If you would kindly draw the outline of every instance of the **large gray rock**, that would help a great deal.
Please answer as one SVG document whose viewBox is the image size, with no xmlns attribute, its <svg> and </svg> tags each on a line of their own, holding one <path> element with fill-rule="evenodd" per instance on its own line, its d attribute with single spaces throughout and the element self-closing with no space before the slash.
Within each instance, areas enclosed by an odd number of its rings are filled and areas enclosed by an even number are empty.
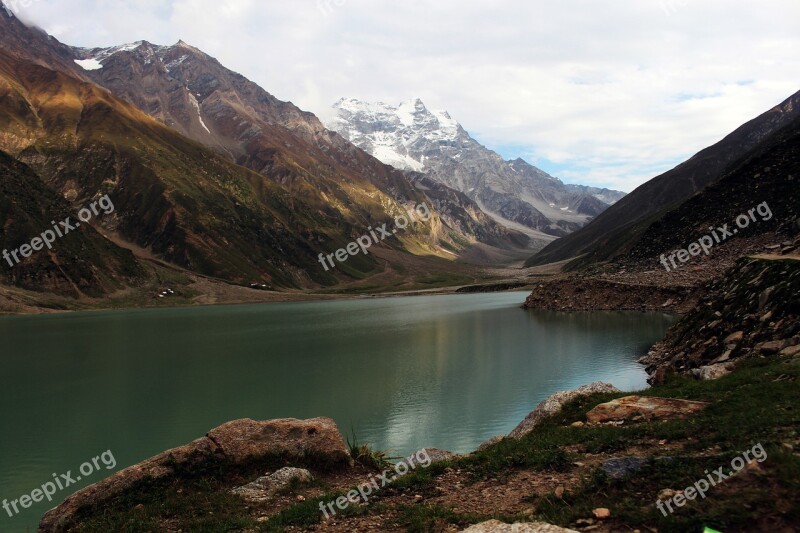
<svg viewBox="0 0 800 533">
<path fill-rule="evenodd" d="M 506 524 L 497 520 L 491 520 L 480 524 L 474 525 L 466 529 L 461 533 L 577 533 L 576 531 L 545 523 L 539 522 L 524 523 Z"/>
<path fill-rule="evenodd" d="M 284 419 L 259 422 L 247 419 L 230 422 L 212 430 L 205 436 L 185 446 L 169 450 L 137 465 L 125 469 L 68 497 L 62 504 L 46 513 L 39 526 L 39 533 L 46 533 L 67 531 L 77 513 L 83 509 L 91 509 L 102 505 L 147 477 L 158 479 L 173 475 L 176 467 L 190 469 L 195 465 L 214 460 L 228 460 L 235 464 L 243 464 L 250 460 L 279 455 L 289 459 L 311 459 L 331 465 L 339 464 L 350 465 L 352 461 L 343 439 L 334 421 L 328 418 L 317 418 L 308 420 Z"/>
<path fill-rule="evenodd" d="M 706 381 L 719 379 L 729 374 L 734 370 L 735 366 L 733 363 L 720 363 L 697 368 L 690 371 L 690 375 L 698 379 Z"/>
<path fill-rule="evenodd" d="M 280 491 L 294 482 L 305 483 L 312 481 L 313 477 L 311 473 L 305 469 L 290 467 L 285 467 L 269 475 L 259 478 L 253 482 L 238 488 L 232 489 L 232 493 L 240 496 L 246 500 L 253 503 L 259 503 L 267 501 Z"/>
<path fill-rule="evenodd" d="M 612 393 L 621 392 L 617 388 L 610 384 L 601 382 L 596 382 L 570 391 L 561 391 L 555 393 L 540 403 L 508 436 L 510 438 L 520 438 L 529 433 L 546 418 L 560 411 L 565 404 L 581 396 L 586 396 L 598 393 Z"/>
</svg>

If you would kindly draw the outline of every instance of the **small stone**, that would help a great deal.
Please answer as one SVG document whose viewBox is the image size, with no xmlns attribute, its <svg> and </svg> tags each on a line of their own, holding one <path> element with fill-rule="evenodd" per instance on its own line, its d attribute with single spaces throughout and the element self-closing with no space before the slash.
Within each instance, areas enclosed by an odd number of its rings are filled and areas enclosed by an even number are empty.
<svg viewBox="0 0 800 533">
<path fill-rule="evenodd" d="M 664 501 L 672 499 L 676 494 L 677 494 L 675 490 L 671 489 L 667 488 L 669 489 L 663 489 L 659 492 L 658 496 L 658 500 L 660 501 Z"/>
<path fill-rule="evenodd" d="M 560 486 L 556 488 L 554 492 L 556 497 L 558 498 L 562 498 L 564 494 L 565 490 L 565 488 L 564 486 Z"/>
<path fill-rule="evenodd" d="M 726 362 L 730 360 L 733 350 L 731 349 L 727 349 L 721 356 L 717 358 L 712 361 L 711 362 L 712 365 Z"/>
<path fill-rule="evenodd" d="M 602 468 L 606 475 L 613 479 L 622 479 L 626 476 L 635 473 L 648 463 L 648 459 L 640 457 L 625 457 L 623 458 L 616 458 L 610 459 L 603 463 Z"/>
<path fill-rule="evenodd" d="M 800 354 L 800 345 L 794 345 L 796 346 L 792 346 L 785 348 L 780 352 L 780 356 L 789 357 L 793 357 L 799 354 Z"/>
<path fill-rule="evenodd" d="M 611 517 L 611 513 L 609 509 L 605 508 L 598 508 L 593 510 L 593 514 L 596 519 L 602 520 L 606 520 L 610 518 Z"/>
<path fill-rule="evenodd" d="M 769 301 L 771 296 L 774 291 L 774 287 L 770 287 L 764 291 L 759 295 L 759 310 L 763 309 Z"/>
<path fill-rule="evenodd" d="M 419 495 L 415 495 L 414 497 L 414 501 L 417 503 L 419 503 L 423 501 L 423 496 Z"/>
<path fill-rule="evenodd" d="M 738 331 L 734 333 L 733 333 L 724 339 L 724 342 L 727 346 L 727 344 L 738 343 L 742 341 L 744 336 L 744 332 L 742 331 Z"/>
<path fill-rule="evenodd" d="M 776 341 L 763 342 L 756 345 L 755 348 L 756 351 L 763 354 L 770 355 L 776 354 L 780 352 L 784 349 L 786 345 L 785 341 L 780 340 Z"/>
<path fill-rule="evenodd" d="M 580 421 L 577 421 L 573 423 L 570 425 L 573 427 L 584 427 L 585 425 L 585 423 Z"/>
</svg>

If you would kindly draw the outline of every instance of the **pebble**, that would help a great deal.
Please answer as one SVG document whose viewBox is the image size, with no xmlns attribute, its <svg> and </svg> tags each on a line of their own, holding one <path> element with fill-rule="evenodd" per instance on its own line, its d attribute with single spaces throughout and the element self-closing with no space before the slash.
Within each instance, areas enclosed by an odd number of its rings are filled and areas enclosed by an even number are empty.
<svg viewBox="0 0 800 533">
<path fill-rule="evenodd" d="M 600 520 L 606 520 L 610 518 L 611 517 L 611 513 L 609 509 L 605 508 L 598 508 L 593 510 L 593 513 L 594 517 Z"/>
</svg>

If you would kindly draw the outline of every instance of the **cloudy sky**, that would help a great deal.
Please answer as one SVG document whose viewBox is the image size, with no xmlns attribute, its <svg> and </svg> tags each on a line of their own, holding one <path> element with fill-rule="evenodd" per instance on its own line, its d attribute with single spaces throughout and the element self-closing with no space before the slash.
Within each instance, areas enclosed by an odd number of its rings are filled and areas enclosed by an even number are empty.
<svg viewBox="0 0 800 533">
<path fill-rule="evenodd" d="M 712 143 L 800 89 L 800 1 L 786 0 L 402 0 L 6 0 L 24 18 L 39 25 L 65 43 L 80 46 L 106 46 L 145 39 L 156 44 L 172 44 L 182 39 L 214 56 L 224 64 L 252 79 L 276 96 L 325 117 L 334 101 L 343 96 L 394 103 L 420 96 L 432 109 L 446 109 L 477 139 L 508 158 L 522 157 L 569 182 L 607 186 L 628 191 Z"/>
</svg>

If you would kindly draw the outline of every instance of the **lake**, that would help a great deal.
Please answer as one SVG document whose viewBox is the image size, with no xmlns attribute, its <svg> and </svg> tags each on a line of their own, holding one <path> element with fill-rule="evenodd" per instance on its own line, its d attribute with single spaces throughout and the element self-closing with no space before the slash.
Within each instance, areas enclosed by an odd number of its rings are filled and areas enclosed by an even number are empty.
<svg viewBox="0 0 800 533">
<path fill-rule="evenodd" d="M 93 458 L 110 449 L 120 469 L 197 438 L 226 421 L 241 418 L 255 419 L 333 417 L 345 435 L 355 432 L 360 441 L 401 456 L 427 446 L 467 453 L 492 436 L 510 432 L 540 401 L 552 393 L 602 379 L 626 391 L 646 387 L 646 375 L 637 361 L 675 320 L 661 313 L 611 312 L 565 313 L 521 310 L 527 292 L 411 297 L 323 302 L 97 312 L 0 318 L 0 355 L 2 359 L 0 470 L 1 499 L 13 500 Z M 12 519 L 0 508 L 0 531 L 34 531 L 42 514 L 53 505 L 43 501 Z M 105 469 L 69 489 L 79 488 L 113 473 Z M 61 502 L 69 491 L 56 495 Z"/>
</svg>

